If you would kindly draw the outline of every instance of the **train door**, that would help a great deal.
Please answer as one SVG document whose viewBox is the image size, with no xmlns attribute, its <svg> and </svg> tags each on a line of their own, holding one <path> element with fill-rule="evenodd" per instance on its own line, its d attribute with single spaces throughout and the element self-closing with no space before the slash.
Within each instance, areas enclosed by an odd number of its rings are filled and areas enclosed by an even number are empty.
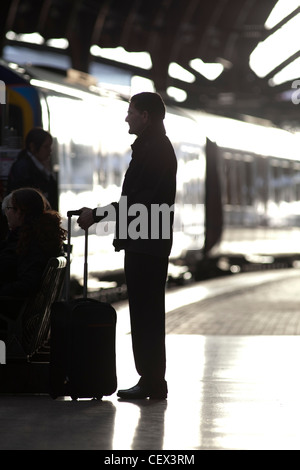
<svg viewBox="0 0 300 470">
<path fill-rule="evenodd" d="M 174 225 L 173 246 L 171 254 L 171 258 L 183 258 L 186 263 L 188 259 L 196 257 L 202 258 L 205 240 L 205 182 L 206 162 L 205 153 L 206 137 L 194 120 L 169 112 L 166 116 L 165 122 L 167 134 L 174 147 L 177 158 L 178 165 L 177 174 L 177 186 Z"/>
<path fill-rule="evenodd" d="M 11 167 L 21 149 L 24 145 L 25 136 L 32 127 L 41 125 L 41 111 L 39 97 L 35 89 L 25 84 L 10 85 L 9 83 L 5 83 L 5 102 L 0 105 L 0 125 L 1 129 L 0 142 L 0 199 L 2 200 L 6 193 L 7 178 Z M 0 69 L 0 81 L 2 76 L 1 73 L 2 69 Z"/>
<path fill-rule="evenodd" d="M 207 139 L 206 150 L 206 180 L 205 203 L 205 255 L 220 241 L 223 228 L 223 212 L 222 189 L 222 180 L 220 172 L 219 150 L 216 144 Z"/>
</svg>

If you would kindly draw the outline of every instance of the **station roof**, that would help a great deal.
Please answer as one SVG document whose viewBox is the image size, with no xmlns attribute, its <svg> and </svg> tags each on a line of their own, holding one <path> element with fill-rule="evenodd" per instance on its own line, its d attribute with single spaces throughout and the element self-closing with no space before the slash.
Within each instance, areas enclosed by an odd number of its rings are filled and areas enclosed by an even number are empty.
<svg viewBox="0 0 300 470">
<path fill-rule="evenodd" d="M 1 6 L 0 29 L 1 50 L 6 44 L 15 42 L 8 39 L 7 32 L 12 31 L 17 35 L 37 32 L 44 38 L 44 42 L 36 47 L 47 49 L 47 39 L 66 38 L 68 42 L 68 48 L 63 52 L 68 54 L 73 68 L 87 73 L 91 59 L 91 46 L 98 46 L 102 48 L 114 48 L 121 47 L 130 52 L 148 52 L 153 65 L 148 69 L 122 65 L 136 73 L 153 80 L 156 90 L 166 97 L 166 91 L 170 86 L 184 90 L 187 94 L 187 98 L 183 105 L 190 108 L 201 109 L 234 117 L 246 115 L 267 119 L 280 126 L 290 123 L 298 125 L 299 108 L 291 98 L 292 80 L 275 86 L 270 86 L 270 78 L 277 73 L 300 55 L 299 49 L 263 77 L 259 76 L 250 68 L 249 59 L 250 55 L 257 45 L 299 13 L 300 5 L 278 24 L 269 29 L 265 28 L 265 22 L 278 0 L 8 0 L 2 0 Z M 201 59 L 205 64 L 212 63 L 223 66 L 223 72 L 214 80 L 206 78 L 200 73 L 195 71 L 191 64 L 193 59 Z M 170 75 L 170 64 L 183 67 L 193 78 L 188 82 Z M 109 59 L 101 59 L 107 63 Z"/>
</svg>

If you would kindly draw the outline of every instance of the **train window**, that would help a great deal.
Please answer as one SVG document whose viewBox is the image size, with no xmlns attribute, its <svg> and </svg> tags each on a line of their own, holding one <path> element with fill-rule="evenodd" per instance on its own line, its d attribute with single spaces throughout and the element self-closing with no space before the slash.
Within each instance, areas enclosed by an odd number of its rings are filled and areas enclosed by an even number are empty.
<svg viewBox="0 0 300 470">
<path fill-rule="evenodd" d="M 1 138 L 3 137 L 3 143 L 1 139 L 1 146 L 2 145 L 7 145 L 13 148 L 22 148 L 22 140 L 24 124 L 22 110 L 19 106 L 9 104 L 5 106 L 1 106 L 0 123 L 1 134 Z"/>
<path fill-rule="evenodd" d="M 243 203 L 243 187 L 244 175 L 244 171 L 243 162 L 239 160 L 235 160 L 236 174 L 236 204 L 238 205 L 242 205 Z"/>
<path fill-rule="evenodd" d="M 239 162 L 232 157 L 232 159 L 226 158 L 224 164 L 225 162 L 225 168 L 226 190 L 227 188 L 226 195 L 226 203 L 230 205 L 239 205 L 241 202 L 241 182 L 239 168 Z"/>
<path fill-rule="evenodd" d="M 286 165 L 283 169 L 283 176 L 282 174 L 283 180 L 283 200 L 286 202 L 291 202 L 292 200 L 292 177 L 291 168 L 290 168 L 287 166 Z"/>
<path fill-rule="evenodd" d="M 190 181 L 183 184 L 183 194 L 184 202 L 187 204 L 191 204 L 195 205 L 201 203 L 203 199 L 203 192 L 199 180 L 193 179 L 195 180 L 190 180 Z"/>
<path fill-rule="evenodd" d="M 223 180 L 224 192 L 223 190 L 224 198 L 224 202 L 227 206 L 228 205 L 232 204 L 233 198 L 232 192 L 231 175 L 231 163 L 230 156 L 231 156 L 228 152 L 224 152 L 224 173 L 225 177 Z"/>
<path fill-rule="evenodd" d="M 253 162 L 251 161 L 245 161 L 244 164 L 244 195 L 245 205 L 249 206 L 253 205 L 253 176 L 252 172 L 253 168 Z"/>
<path fill-rule="evenodd" d="M 176 203 L 178 204 L 182 203 L 195 205 L 203 203 L 204 197 L 204 178 L 205 170 L 204 155 L 201 148 L 195 146 L 195 145 L 183 144 L 175 148 L 178 162 L 178 171 L 177 188 Z"/>
<path fill-rule="evenodd" d="M 73 180 L 77 186 L 77 190 L 90 190 L 93 186 L 93 176 L 95 157 L 92 148 L 86 145 L 80 144 L 76 144 L 73 140 L 70 143 L 70 152 L 72 156 L 70 162 Z"/>
<path fill-rule="evenodd" d="M 268 166 L 266 158 L 258 157 L 255 160 L 255 187 L 253 183 L 252 189 L 253 193 L 253 198 L 256 196 L 257 199 L 265 208 L 268 200 L 269 189 Z"/>
<path fill-rule="evenodd" d="M 275 161 L 273 160 L 270 171 L 270 178 L 271 180 L 270 185 L 272 192 L 272 196 L 275 203 L 279 204 L 282 202 L 291 202 L 293 199 L 293 175 L 292 170 L 288 163 L 283 161 Z"/>
<path fill-rule="evenodd" d="M 23 121 L 23 117 L 21 108 L 19 106 L 11 105 L 10 103 L 8 113 L 8 125 L 9 129 L 14 129 L 17 136 L 22 136 L 23 134 L 23 125 L 24 125 Z"/>
<path fill-rule="evenodd" d="M 278 204 L 281 200 L 281 172 L 282 168 L 277 165 L 273 165 L 271 173 L 272 177 L 272 184 L 274 199 L 275 203 L 277 203 Z"/>
<path fill-rule="evenodd" d="M 112 166 L 113 180 L 113 184 L 114 184 L 119 187 L 119 185 L 120 187 L 122 182 L 121 163 L 121 157 L 119 154 L 115 154 L 113 155 L 112 156 Z"/>
<path fill-rule="evenodd" d="M 106 155 L 99 154 L 98 157 L 98 176 L 99 184 L 104 188 L 106 188 L 108 185 L 108 173 L 109 175 L 108 166 L 108 159 Z"/>
<path fill-rule="evenodd" d="M 224 203 L 228 205 L 252 205 L 254 196 L 253 189 L 253 159 L 250 155 L 246 155 L 238 153 L 234 154 L 226 150 L 223 155 L 223 171 L 224 169 L 223 187 Z"/>
<path fill-rule="evenodd" d="M 293 184 L 292 184 L 294 195 L 294 200 L 296 201 L 300 201 L 300 165 L 296 164 L 295 164 L 293 168 Z"/>
</svg>

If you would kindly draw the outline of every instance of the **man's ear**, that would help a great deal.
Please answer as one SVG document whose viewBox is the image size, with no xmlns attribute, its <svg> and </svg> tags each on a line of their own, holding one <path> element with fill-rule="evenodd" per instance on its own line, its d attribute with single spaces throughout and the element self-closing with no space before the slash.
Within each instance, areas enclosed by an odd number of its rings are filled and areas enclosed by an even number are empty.
<svg viewBox="0 0 300 470">
<path fill-rule="evenodd" d="M 150 121 L 150 116 L 148 112 L 149 111 L 143 111 L 142 114 L 143 119 L 145 124 L 148 124 Z"/>
</svg>

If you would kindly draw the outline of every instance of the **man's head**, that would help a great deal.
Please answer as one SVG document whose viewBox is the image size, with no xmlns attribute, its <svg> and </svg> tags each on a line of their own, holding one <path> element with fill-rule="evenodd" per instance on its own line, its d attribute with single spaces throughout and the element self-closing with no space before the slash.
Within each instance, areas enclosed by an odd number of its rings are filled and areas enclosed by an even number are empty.
<svg viewBox="0 0 300 470">
<path fill-rule="evenodd" d="M 33 154 L 44 166 L 48 167 L 50 160 L 52 148 L 52 144 L 53 140 L 51 134 L 43 129 L 38 127 L 37 127 L 30 130 L 27 135 L 25 141 L 25 145 L 27 150 Z"/>
<path fill-rule="evenodd" d="M 132 134 L 140 135 L 143 130 L 151 124 L 161 123 L 165 117 L 165 106 L 163 101 L 159 94 L 155 93 L 147 92 L 143 92 L 135 95 L 131 98 L 127 116 L 126 121 L 129 125 L 129 133 Z"/>
</svg>

